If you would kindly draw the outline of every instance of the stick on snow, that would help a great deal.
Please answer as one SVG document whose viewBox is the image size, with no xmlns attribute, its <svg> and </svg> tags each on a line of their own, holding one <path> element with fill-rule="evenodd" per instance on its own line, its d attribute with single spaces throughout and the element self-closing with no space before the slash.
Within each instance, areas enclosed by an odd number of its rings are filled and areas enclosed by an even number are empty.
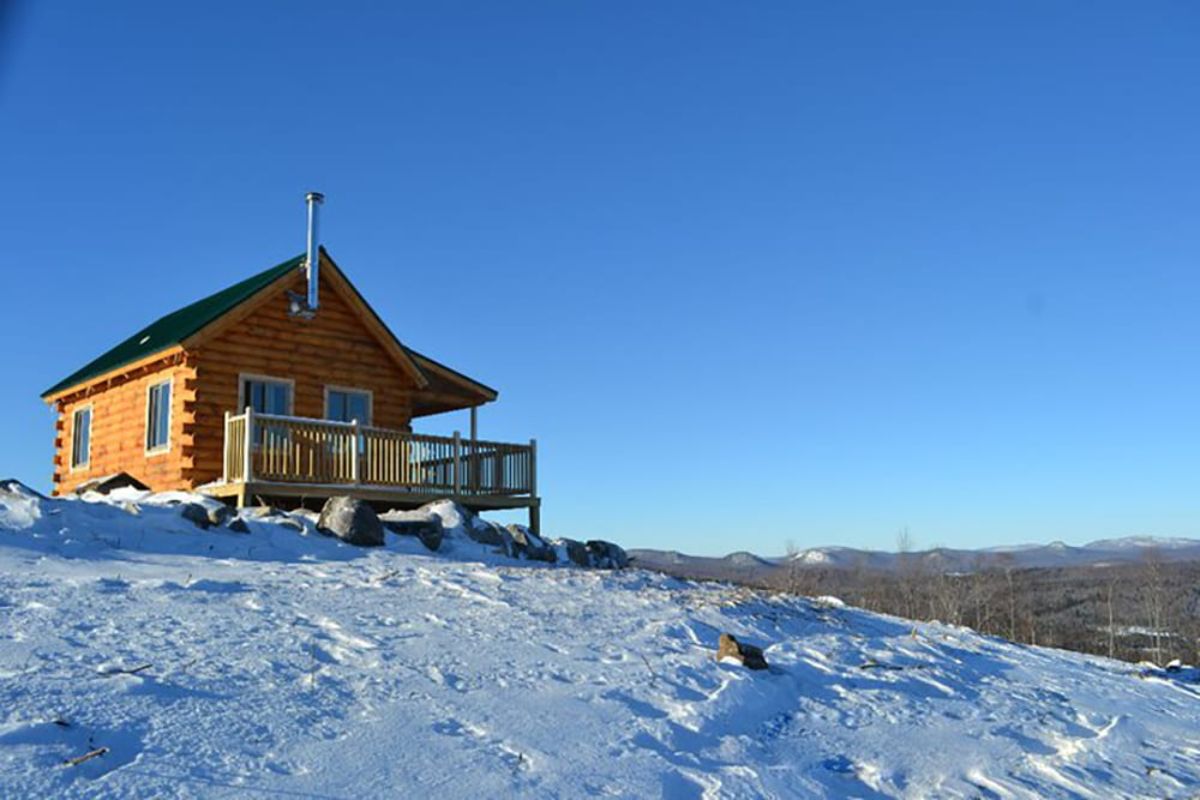
<svg viewBox="0 0 1200 800">
<path fill-rule="evenodd" d="M 101 673 L 105 676 L 122 675 L 122 674 L 131 675 L 139 673 L 150 668 L 153 664 L 148 663 L 132 668 L 114 668 Z"/>
<path fill-rule="evenodd" d="M 77 757 L 65 760 L 64 764 L 68 766 L 77 766 L 87 761 L 97 757 L 102 756 L 109 752 L 109 748 L 105 747 L 101 747 Z"/>
</svg>

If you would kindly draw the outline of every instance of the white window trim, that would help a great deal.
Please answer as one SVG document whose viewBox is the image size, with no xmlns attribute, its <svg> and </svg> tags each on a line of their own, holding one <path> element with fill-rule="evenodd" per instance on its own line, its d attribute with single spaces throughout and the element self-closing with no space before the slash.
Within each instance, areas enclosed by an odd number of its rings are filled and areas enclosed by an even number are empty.
<svg viewBox="0 0 1200 800">
<path fill-rule="evenodd" d="M 295 401 L 295 379 L 285 378 L 253 373 L 238 373 L 238 405 L 235 414 L 241 414 L 245 412 L 247 402 L 244 394 L 246 381 L 255 381 L 269 383 L 285 384 L 289 387 L 288 398 L 288 409 L 283 416 L 293 416 Z"/>
<path fill-rule="evenodd" d="M 365 388 L 336 385 L 330 385 L 326 384 L 324 388 L 324 419 L 328 420 L 330 411 L 330 392 L 335 391 L 346 393 L 366 394 L 367 398 L 367 420 L 358 420 L 359 425 L 368 426 L 374 425 L 374 414 L 373 391 Z"/>
<path fill-rule="evenodd" d="M 71 434 L 70 447 L 67 454 L 69 472 L 86 471 L 90 466 L 90 458 L 94 433 L 94 423 L 95 417 L 94 406 L 91 402 L 74 408 L 71 413 Z M 89 412 L 89 425 L 88 446 L 85 461 L 79 464 L 74 464 L 74 448 L 77 434 L 76 415 L 85 410 Z"/>
<path fill-rule="evenodd" d="M 144 447 L 145 456 L 157 456 L 171 452 L 173 413 L 172 407 L 175 401 L 174 382 L 173 375 L 164 380 L 155 380 L 148 383 L 146 388 L 144 417 L 145 425 L 143 441 Z M 167 408 L 167 440 L 165 444 L 161 444 L 151 448 L 149 444 L 150 428 L 151 421 L 149 415 L 151 390 L 164 384 L 169 384 L 169 402 Z"/>
</svg>

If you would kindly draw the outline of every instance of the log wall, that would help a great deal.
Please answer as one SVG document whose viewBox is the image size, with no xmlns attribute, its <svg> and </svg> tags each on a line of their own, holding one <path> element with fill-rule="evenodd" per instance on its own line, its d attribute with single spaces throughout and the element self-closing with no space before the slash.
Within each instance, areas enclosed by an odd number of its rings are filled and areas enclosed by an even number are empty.
<svg viewBox="0 0 1200 800">
<path fill-rule="evenodd" d="M 87 397 L 82 393 L 57 404 L 57 413 L 54 467 L 54 494 L 68 493 L 81 483 L 94 478 L 124 471 L 134 476 L 155 490 L 169 490 L 189 485 L 194 465 L 194 441 L 192 425 L 195 407 L 195 367 L 183 358 L 174 358 L 156 368 L 138 370 L 135 377 L 116 381 Z M 172 379 L 170 429 L 170 446 L 166 451 L 147 454 L 145 446 L 147 419 L 148 387 L 167 379 Z M 72 469 L 70 463 L 75 432 L 73 426 L 75 410 L 88 405 L 92 407 L 90 456 L 86 467 Z"/>
<path fill-rule="evenodd" d="M 294 381 L 292 415 L 318 419 L 325 418 L 325 388 L 331 386 L 368 390 L 373 396 L 371 425 L 402 430 L 410 426 L 415 385 L 322 274 L 319 309 L 311 320 L 289 316 L 287 291 L 304 292 L 304 276 L 299 271 L 293 280 L 250 314 L 189 352 L 198 365 L 195 425 L 195 469 L 190 477 L 194 485 L 222 477 L 224 412 L 239 413 L 239 375 L 252 374 Z"/>
</svg>

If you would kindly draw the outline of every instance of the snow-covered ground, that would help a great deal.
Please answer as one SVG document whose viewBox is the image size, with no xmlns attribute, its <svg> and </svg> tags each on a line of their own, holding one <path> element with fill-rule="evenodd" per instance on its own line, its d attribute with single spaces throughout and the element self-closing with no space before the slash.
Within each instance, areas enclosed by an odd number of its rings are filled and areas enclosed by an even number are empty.
<svg viewBox="0 0 1200 800">
<path fill-rule="evenodd" d="M 44 500 L 17 490 L 0 491 L 0 797 L 300 797 L 309 798 L 458 797 L 1085 797 L 1191 797 L 1200 791 L 1200 687 L 1192 670 L 1170 675 L 1104 659 L 1009 644 L 957 628 L 908 622 L 822 602 L 760 595 L 716 585 L 698 585 L 638 570 L 616 573 L 511 561 L 459 536 L 431 554 L 414 538 L 389 535 L 386 548 L 361 550 L 318 535 L 307 516 L 250 520 L 250 533 L 196 529 L 160 496 L 94 502 Z M 720 631 L 766 647 L 772 671 L 756 674 L 712 658 Z M 75 767 L 62 762 L 101 748 L 108 751 Z"/>
</svg>

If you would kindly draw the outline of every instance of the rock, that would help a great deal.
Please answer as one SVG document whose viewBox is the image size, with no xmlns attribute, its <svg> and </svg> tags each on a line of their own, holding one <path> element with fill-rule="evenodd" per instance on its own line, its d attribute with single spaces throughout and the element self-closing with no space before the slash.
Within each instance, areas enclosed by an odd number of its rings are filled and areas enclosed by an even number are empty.
<svg viewBox="0 0 1200 800">
<path fill-rule="evenodd" d="M 444 535 L 444 530 L 440 519 L 436 517 L 426 519 L 384 520 L 383 522 L 385 527 L 395 533 L 401 535 L 416 536 L 430 551 L 436 551 L 440 548 Z"/>
<path fill-rule="evenodd" d="M 761 648 L 740 642 L 732 634 L 722 633 L 719 638 L 719 644 L 717 654 L 718 661 L 728 658 L 733 659 L 749 669 L 756 670 L 764 670 L 769 668 Z"/>
<path fill-rule="evenodd" d="M 444 530 L 439 523 L 423 529 L 417 533 L 418 539 L 430 550 L 436 552 L 440 547 L 443 540 Z"/>
<path fill-rule="evenodd" d="M 103 475 L 82 483 L 74 489 L 74 494 L 83 494 L 87 492 L 97 492 L 101 494 L 108 494 L 118 489 L 136 489 L 140 492 L 149 492 L 151 488 L 128 473 L 115 473 L 111 475 Z"/>
<path fill-rule="evenodd" d="M 373 509 L 366 502 L 347 496 L 336 496 L 327 500 L 322 509 L 316 528 L 322 533 L 336 537 L 350 544 L 361 546 L 380 546 L 384 544 L 384 527 Z"/>
<path fill-rule="evenodd" d="M 219 527 L 225 525 L 235 514 L 229 507 L 222 504 L 207 510 L 207 517 L 210 525 Z"/>
<path fill-rule="evenodd" d="M 242 513 L 255 519 L 262 519 L 281 513 L 272 506 L 267 505 L 265 506 L 256 506 L 244 508 Z"/>
<path fill-rule="evenodd" d="M 0 480 L 0 492 L 31 497 L 41 500 L 48 500 L 51 499 L 27 486 L 20 481 L 14 478 Z"/>
<path fill-rule="evenodd" d="M 304 533 L 306 529 L 304 523 L 299 519 L 289 516 L 283 516 L 283 518 L 278 520 L 277 524 L 283 527 L 290 528 L 297 531 L 297 532 Z"/>
<path fill-rule="evenodd" d="M 522 526 L 513 524 L 508 526 L 506 530 L 510 541 L 509 553 L 510 557 L 523 557 L 527 559 L 552 563 L 557 562 L 557 555 L 554 550 L 540 538 Z"/>
<path fill-rule="evenodd" d="M 149 487 L 131 475 L 125 472 L 119 472 L 88 480 L 78 485 L 74 490 L 74 494 L 82 495 L 90 491 L 106 495 L 117 489 L 124 488 L 131 488 L 141 491 L 148 491 Z"/>
<path fill-rule="evenodd" d="M 590 568 L 592 564 L 591 556 L 586 545 L 582 542 L 570 539 L 561 539 L 565 548 L 569 559 L 578 566 L 586 568 Z"/>
<path fill-rule="evenodd" d="M 211 525 L 208 509 L 200 503 L 191 502 L 187 502 L 180 505 L 180 513 L 183 518 L 191 522 L 202 529 L 208 529 Z"/>
<path fill-rule="evenodd" d="M 228 529 L 235 532 L 242 533 L 249 533 L 250 531 L 249 527 L 245 521 L 239 517 L 234 517 L 228 524 Z"/>
<path fill-rule="evenodd" d="M 507 540 L 505 530 L 496 525 L 477 518 L 471 518 L 464 526 L 467 534 L 473 541 L 490 546 L 504 546 L 507 552 Z"/>
<path fill-rule="evenodd" d="M 601 540 L 588 540 L 585 546 L 592 557 L 593 566 L 608 569 L 623 569 L 629 566 L 629 559 L 623 548 L 613 543 Z"/>
<path fill-rule="evenodd" d="M 421 530 L 427 527 L 434 526 L 440 528 L 442 523 L 437 518 L 432 517 L 423 519 L 380 519 L 385 528 L 398 535 L 419 536 Z"/>
</svg>

